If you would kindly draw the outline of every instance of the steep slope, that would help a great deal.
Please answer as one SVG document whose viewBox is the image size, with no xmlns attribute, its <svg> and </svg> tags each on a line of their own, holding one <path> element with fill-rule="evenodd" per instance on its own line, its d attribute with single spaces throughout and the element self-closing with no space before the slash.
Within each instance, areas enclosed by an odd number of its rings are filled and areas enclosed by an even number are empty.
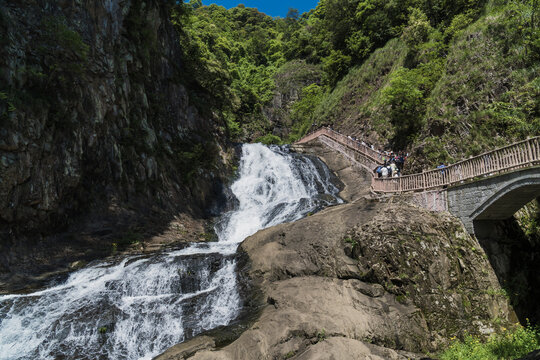
<svg viewBox="0 0 540 360">
<path fill-rule="evenodd" d="M 499 9 L 488 10 L 486 15 L 460 33 L 451 44 L 446 61 L 445 70 L 427 100 L 424 126 L 413 146 L 416 157 L 422 162 L 422 157 L 430 166 L 441 161 L 453 161 L 522 139 L 540 134 L 540 65 L 538 32 L 534 35 L 536 44 L 528 41 L 527 28 L 535 25 L 530 21 L 539 21 L 527 17 L 533 9 L 512 4 Z"/>
<path fill-rule="evenodd" d="M 196 6 L 195 2 L 187 12 L 192 26 L 186 32 L 192 60 L 199 65 L 193 76 L 209 86 L 234 135 L 244 140 L 262 139 L 266 142 L 293 142 L 317 125 L 330 124 L 348 134 L 363 138 L 381 147 L 414 153 L 407 165 L 414 171 L 442 162 L 452 162 L 493 147 L 540 133 L 538 70 L 540 47 L 540 18 L 538 4 L 533 0 L 447 1 L 406 0 L 398 2 L 379 0 L 321 0 L 315 9 L 300 16 L 292 12 L 284 19 L 272 19 L 252 9 L 241 6 L 227 10 L 216 5 Z"/>
<path fill-rule="evenodd" d="M 220 196 L 219 168 L 224 154 L 214 139 L 224 139 L 218 127 L 224 125 L 209 114 L 202 115 L 191 103 L 189 92 L 180 82 L 183 60 L 178 36 L 169 20 L 172 2 L 131 0 L 98 2 L 18 1 L 1 2 L 0 10 L 0 277 L 5 280 L 15 273 L 48 271 L 69 260 L 107 254 L 123 243 L 139 242 L 145 236 L 162 232 L 174 216 L 182 212 L 197 218 L 205 217 L 211 202 Z M 150 220 L 153 227 L 139 228 Z"/>
<path fill-rule="evenodd" d="M 382 148 L 404 149 L 413 154 L 408 164 L 410 172 L 439 164 L 451 162 L 540 133 L 540 84 L 538 54 L 538 10 L 526 2 L 509 2 L 497 6 L 491 3 L 477 22 L 467 15 L 457 15 L 449 26 L 435 29 L 425 23 L 425 40 L 412 43 L 406 30 L 417 26 L 420 21 L 412 16 L 400 39 L 394 39 L 375 52 L 359 67 L 353 68 L 321 102 L 313 114 L 313 120 L 321 124 L 331 124 L 344 133 L 367 139 Z"/>
</svg>

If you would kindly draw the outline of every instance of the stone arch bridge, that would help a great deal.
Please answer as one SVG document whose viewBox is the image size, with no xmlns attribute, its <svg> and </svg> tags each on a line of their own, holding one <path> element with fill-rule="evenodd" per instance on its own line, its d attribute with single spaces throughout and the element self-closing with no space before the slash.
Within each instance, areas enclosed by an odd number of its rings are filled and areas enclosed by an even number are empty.
<svg viewBox="0 0 540 360">
<path fill-rule="evenodd" d="M 509 219 L 525 204 L 540 196 L 540 137 L 535 137 L 512 144 L 448 166 L 442 169 L 434 169 L 417 174 L 407 175 L 395 178 L 372 178 L 372 189 L 374 193 L 410 196 L 415 203 L 434 211 L 448 211 L 461 219 L 468 232 L 475 235 L 488 232 L 494 221 Z M 354 163 L 375 175 L 373 170 L 382 163 L 383 154 L 362 143 L 328 128 L 322 128 L 298 141 L 297 145 L 317 139 L 332 148 L 340 152 Z"/>
</svg>

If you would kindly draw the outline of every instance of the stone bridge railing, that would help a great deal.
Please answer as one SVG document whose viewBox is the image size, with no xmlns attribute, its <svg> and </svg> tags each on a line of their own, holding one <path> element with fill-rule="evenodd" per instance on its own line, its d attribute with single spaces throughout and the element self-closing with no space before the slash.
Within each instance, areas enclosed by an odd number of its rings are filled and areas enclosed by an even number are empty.
<svg viewBox="0 0 540 360">
<path fill-rule="evenodd" d="M 389 193 L 395 193 L 413 191 L 424 191 L 453 185 L 484 176 L 490 176 L 540 164 L 540 136 L 538 136 L 503 147 L 448 166 L 444 168 L 431 170 L 421 173 L 391 178 L 372 178 L 372 190 L 376 192 Z M 326 136 L 366 157 L 371 164 L 381 164 L 383 156 L 380 152 L 327 128 L 322 128 L 297 141 L 298 144 L 305 143 L 321 136 Z"/>
</svg>

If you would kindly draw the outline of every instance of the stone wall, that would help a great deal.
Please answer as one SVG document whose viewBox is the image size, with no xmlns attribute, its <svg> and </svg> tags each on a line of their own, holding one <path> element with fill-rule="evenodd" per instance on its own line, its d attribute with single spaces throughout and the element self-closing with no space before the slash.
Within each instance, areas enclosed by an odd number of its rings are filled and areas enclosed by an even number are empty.
<svg viewBox="0 0 540 360">
<path fill-rule="evenodd" d="M 431 211 L 438 212 L 443 212 L 448 210 L 447 197 L 446 190 L 440 189 L 442 190 L 436 190 L 426 191 L 415 193 L 406 194 L 403 196 L 407 197 L 409 202 L 416 205 Z"/>
</svg>

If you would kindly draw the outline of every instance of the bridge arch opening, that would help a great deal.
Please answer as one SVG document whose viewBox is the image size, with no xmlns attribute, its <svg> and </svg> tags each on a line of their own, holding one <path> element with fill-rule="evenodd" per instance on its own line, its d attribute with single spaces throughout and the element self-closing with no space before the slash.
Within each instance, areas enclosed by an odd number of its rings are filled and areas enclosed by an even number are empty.
<svg viewBox="0 0 540 360">
<path fill-rule="evenodd" d="M 528 208 L 534 209 L 536 219 L 540 221 L 540 178 L 531 177 L 513 182 L 502 187 L 482 203 L 471 215 L 475 235 L 482 246 L 497 276 L 500 283 L 505 290 L 520 322 L 524 324 L 529 320 L 534 324 L 540 324 L 540 307 L 537 302 L 540 297 L 540 245 L 540 236 L 527 234 L 521 226 L 514 215 L 521 209 L 528 204 Z"/>
<path fill-rule="evenodd" d="M 500 189 L 483 202 L 470 216 L 474 222 L 485 220 L 502 220 L 511 219 L 517 211 L 530 202 L 540 196 L 540 177 L 533 177 L 529 178 L 521 179 L 506 185 Z"/>
</svg>

